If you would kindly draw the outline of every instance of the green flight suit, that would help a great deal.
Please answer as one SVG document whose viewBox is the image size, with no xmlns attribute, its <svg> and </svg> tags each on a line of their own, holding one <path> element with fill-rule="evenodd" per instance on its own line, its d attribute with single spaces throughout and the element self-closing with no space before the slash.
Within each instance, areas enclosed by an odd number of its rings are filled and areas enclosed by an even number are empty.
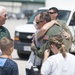
<svg viewBox="0 0 75 75">
<path fill-rule="evenodd" d="M 71 41 L 73 41 L 73 39 L 70 29 L 69 31 L 69 27 L 66 25 L 67 24 L 62 21 L 58 19 L 57 18 L 57 22 L 61 25 L 62 29 L 63 29 L 68 33 L 71 35 Z"/>
<path fill-rule="evenodd" d="M 68 49 L 69 41 L 69 40 L 65 38 L 67 37 L 64 37 L 62 33 L 63 31 L 62 27 L 57 25 L 55 25 L 49 29 L 44 36 L 48 36 L 47 35 L 49 36 L 59 34 L 61 34 L 64 40 L 64 43 L 66 46 L 67 51 L 69 48 Z M 31 48 L 36 55 L 41 58 L 43 58 L 44 54 L 44 52 L 46 49 L 50 49 L 50 45 L 49 41 L 45 41 L 44 44 L 40 49 L 39 51 L 36 46 L 31 47 Z"/>
<path fill-rule="evenodd" d="M 3 26 L 1 26 L 0 29 L 0 40 L 2 37 L 6 37 L 10 38 L 10 34 L 8 30 L 6 30 L 8 29 Z"/>
</svg>

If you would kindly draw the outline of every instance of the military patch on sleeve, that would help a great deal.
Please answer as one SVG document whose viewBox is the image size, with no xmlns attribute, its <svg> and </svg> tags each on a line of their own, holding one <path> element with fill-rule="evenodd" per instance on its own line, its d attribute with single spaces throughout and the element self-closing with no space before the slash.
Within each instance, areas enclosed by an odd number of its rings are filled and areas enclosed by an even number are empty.
<svg viewBox="0 0 75 75">
<path fill-rule="evenodd" d="M 43 38 L 43 40 L 48 40 L 49 38 L 48 34 L 47 36 L 46 34 Z"/>
</svg>

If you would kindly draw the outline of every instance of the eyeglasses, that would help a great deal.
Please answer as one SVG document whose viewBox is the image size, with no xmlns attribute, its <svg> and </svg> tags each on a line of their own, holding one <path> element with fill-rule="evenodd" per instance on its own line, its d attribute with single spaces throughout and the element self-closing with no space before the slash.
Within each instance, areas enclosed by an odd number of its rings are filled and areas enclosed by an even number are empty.
<svg viewBox="0 0 75 75">
<path fill-rule="evenodd" d="M 35 23 L 38 24 L 41 22 L 42 22 L 44 21 L 39 21 Z"/>
<path fill-rule="evenodd" d="M 50 14 L 55 14 L 57 12 L 47 12 Z"/>
</svg>

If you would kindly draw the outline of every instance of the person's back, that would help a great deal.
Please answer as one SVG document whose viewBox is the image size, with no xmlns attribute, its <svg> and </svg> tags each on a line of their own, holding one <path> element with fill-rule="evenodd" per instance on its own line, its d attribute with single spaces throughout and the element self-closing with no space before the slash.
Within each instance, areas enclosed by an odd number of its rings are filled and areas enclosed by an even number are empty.
<svg viewBox="0 0 75 75">
<path fill-rule="evenodd" d="M 63 33 L 63 31 L 62 27 L 55 24 L 55 25 L 46 32 L 45 37 L 46 35 L 50 36 L 58 34 L 61 34 L 62 35 L 64 40 L 63 40 L 68 51 L 69 49 L 69 40 L 67 39 L 66 38 L 62 33 Z"/>
<path fill-rule="evenodd" d="M 61 53 L 58 53 L 58 54 L 51 56 L 46 60 L 46 62 L 45 61 L 43 65 L 48 64 L 45 66 L 45 68 L 43 66 L 42 71 L 44 74 L 43 75 L 75 75 L 75 56 L 69 53 L 66 53 L 67 56 L 66 56 L 66 58 L 63 57 Z M 47 72 L 45 71 L 45 73 L 44 73 L 44 70 L 46 70 L 47 69 Z M 49 67 L 47 68 L 47 67 Z M 51 69 L 50 68 L 51 68 Z M 46 74 L 45 74 L 46 73 Z"/>
<path fill-rule="evenodd" d="M 49 41 L 50 44 L 49 45 L 51 49 L 51 51 L 55 54 L 51 56 L 49 56 L 49 52 L 47 49 L 44 53 L 44 57 L 43 62 L 41 69 L 41 75 L 75 75 L 75 56 L 67 52 L 66 49 L 65 45 L 63 41 L 63 36 L 62 38 L 61 34 L 57 35 L 59 34 L 51 36 L 50 40 Z"/>
<path fill-rule="evenodd" d="M 2 53 L 2 55 L 0 57 L 0 75 L 19 75 L 18 72 L 18 68 L 17 63 L 10 58 L 10 56 L 13 51 L 13 46 L 14 44 L 12 39 L 11 38 L 3 37 L 0 41 L 0 46 Z"/>
<path fill-rule="evenodd" d="M 4 58 L 0 57 L 0 75 L 18 75 L 17 71 L 18 72 L 17 64 L 15 62 L 8 58 Z"/>
<path fill-rule="evenodd" d="M 63 70 L 62 74 L 63 72 L 63 75 L 75 75 L 75 56 L 69 53 L 65 53 L 67 54 L 67 56 L 64 60 L 64 65 L 62 67 L 61 72 Z M 61 62 L 62 62 L 62 61 L 61 60 Z M 59 62 L 59 64 L 60 64 L 60 63 Z"/>
</svg>

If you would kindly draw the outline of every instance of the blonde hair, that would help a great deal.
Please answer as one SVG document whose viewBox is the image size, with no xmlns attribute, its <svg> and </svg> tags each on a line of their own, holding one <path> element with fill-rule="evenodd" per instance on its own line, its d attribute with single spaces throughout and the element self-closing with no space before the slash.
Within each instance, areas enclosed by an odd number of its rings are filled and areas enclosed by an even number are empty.
<svg viewBox="0 0 75 75">
<path fill-rule="evenodd" d="M 50 39 L 50 44 L 54 44 L 60 51 L 65 59 L 66 55 L 66 52 L 67 50 L 64 44 L 63 39 L 61 35 L 54 35 L 51 37 L 50 37 L 49 41 Z"/>
<path fill-rule="evenodd" d="M 3 37 L 0 41 L 0 47 L 2 51 L 3 52 L 9 50 L 12 46 L 13 48 L 13 40 L 11 38 Z"/>
</svg>

